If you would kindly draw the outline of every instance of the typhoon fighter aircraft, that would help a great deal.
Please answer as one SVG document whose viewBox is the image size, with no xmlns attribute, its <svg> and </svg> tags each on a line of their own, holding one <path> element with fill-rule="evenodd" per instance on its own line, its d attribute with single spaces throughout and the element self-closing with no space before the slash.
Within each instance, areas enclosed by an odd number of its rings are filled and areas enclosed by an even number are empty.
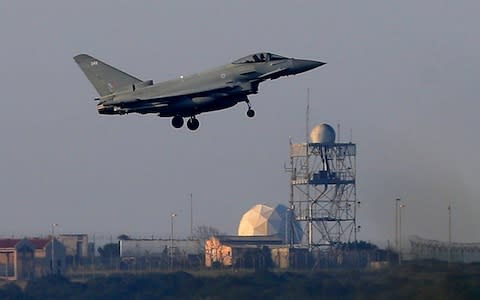
<svg viewBox="0 0 480 300">
<path fill-rule="evenodd" d="M 99 113 L 109 115 L 135 113 L 145 114 L 152 113 L 157 114 L 161 117 L 172 117 L 172 127 L 181 128 L 184 124 L 184 118 L 188 118 L 187 126 L 191 131 L 199 128 L 199 122 L 196 117 L 199 113 L 225 109 L 233 106 L 240 102 L 245 102 L 248 108 L 247 117 L 253 117 L 255 113 L 251 106 L 247 95 L 256 94 L 260 83 L 266 80 L 301 73 L 326 64 L 323 62 L 283 57 L 275 54 L 265 52 L 250 55 L 213 69 L 203 72 L 167 81 L 154 84 L 152 80 L 144 81 L 117 69 L 95 58 L 85 54 L 76 55 L 74 59 L 99 94 L 97 108 Z"/>
</svg>

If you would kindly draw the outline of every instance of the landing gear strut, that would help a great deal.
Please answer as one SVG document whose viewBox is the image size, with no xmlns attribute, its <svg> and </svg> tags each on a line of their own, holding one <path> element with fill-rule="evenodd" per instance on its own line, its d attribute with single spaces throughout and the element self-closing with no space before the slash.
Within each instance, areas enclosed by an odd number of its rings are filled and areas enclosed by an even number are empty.
<svg viewBox="0 0 480 300">
<path fill-rule="evenodd" d="M 200 124 L 199 125 L 199 121 L 195 118 L 197 117 L 193 116 L 187 121 L 187 126 L 190 130 L 194 131 L 198 129 Z"/>
<path fill-rule="evenodd" d="M 251 118 L 255 116 L 255 112 L 251 107 L 250 102 L 248 99 L 245 101 L 248 107 L 247 113 L 246 113 L 249 118 Z"/>
<path fill-rule="evenodd" d="M 171 123 L 174 128 L 181 128 L 184 124 L 184 119 L 180 116 L 174 116 L 172 119 Z"/>
</svg>

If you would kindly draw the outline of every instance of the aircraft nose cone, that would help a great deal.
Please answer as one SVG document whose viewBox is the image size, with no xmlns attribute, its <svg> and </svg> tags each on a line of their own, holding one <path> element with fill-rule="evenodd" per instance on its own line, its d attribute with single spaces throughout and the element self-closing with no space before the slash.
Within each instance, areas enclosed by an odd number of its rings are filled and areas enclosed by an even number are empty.
<svg viewBox="0 0 480 300">
<path fill-rule="evenodd" d="M 321 66 L 327 64 L 324 62 L 316 61 L 310 60 L 312 61 L 309 61 L 312 67 L 311 69 L 313 69 Z"/>
<path fill-rule="evenodd" d="M 321 66 L 327 63 L 318 61 L 310 60 L 303 60 L 297 59 L 293 61 L 293 68 L 292 68 L 295 74 L 304 72 Z"/>
</svg>

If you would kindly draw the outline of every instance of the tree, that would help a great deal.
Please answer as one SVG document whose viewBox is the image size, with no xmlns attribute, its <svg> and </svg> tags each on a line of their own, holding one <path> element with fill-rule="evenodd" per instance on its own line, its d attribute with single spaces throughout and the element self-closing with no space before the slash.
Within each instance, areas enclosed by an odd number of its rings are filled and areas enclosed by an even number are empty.
<svg viewBox="0 0 480 300">
<path fill-rule="evenodd" d="M 117 239 L 120 240 L 128 240 L 132 239 L 127 235 L 125 234 L 122 234 L 118 236 Z"/>
<path fill-rule="evenodd" d="M 119 244 L 117 243 L 110 243 L 103 246 L 103 248 L 101 247 L 98 248 L 98 252 L 102 258 L 108 258 L 115 257 L 119 257 L 120 253 Z"/>
<path fill-rule="evenodd" d="M 100 254 L 100 260 L 103 265 L 112 268 L 114 268 L 119 265 L 120 261 L 120 250 L 119 243 L 109 243 L 97 249 L 99 254 Z"/>
<path fill-rule="evenodd" d="M 193 238 L 203 241 L 211 237 L 212 236 L 216 236 L 224 234 L 222 233 L 216 228 L 209 226 L 203 225 L 199 225 L 201 226 L 197 226 L 194 230 Z"/>
</svg>

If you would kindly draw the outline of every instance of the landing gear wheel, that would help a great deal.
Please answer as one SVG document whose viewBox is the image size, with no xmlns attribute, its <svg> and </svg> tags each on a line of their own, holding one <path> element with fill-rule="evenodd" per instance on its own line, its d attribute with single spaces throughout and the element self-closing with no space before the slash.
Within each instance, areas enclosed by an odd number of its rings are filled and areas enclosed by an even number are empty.
<svg viewBox="0 0 480 300">
<path fill-rule="evenodd" d="M 180 116 L 175 116 L 174 118 L 173 116 L 171 123 L 174 128 L 181 128 L 184 124 L 184 119 Z"/>
<path fill-rule="evenodd" d="M 249 99 L 247 98 L 245 101 L 247 105 L 248 109 L 247 111 L 247 115 L 250 119 L 251 118 L 255 116 L 255 112 L 251 107 Z"/>
<path fill-rule="evenodd" d="M 192 130 L 193 131 L 197 130 L 199 128 L 199 124 L 200 125 L 198 120 L 194 117 L 190 118 L 187 122 L 187 125 L 188 129 Z"/>
</svg>

